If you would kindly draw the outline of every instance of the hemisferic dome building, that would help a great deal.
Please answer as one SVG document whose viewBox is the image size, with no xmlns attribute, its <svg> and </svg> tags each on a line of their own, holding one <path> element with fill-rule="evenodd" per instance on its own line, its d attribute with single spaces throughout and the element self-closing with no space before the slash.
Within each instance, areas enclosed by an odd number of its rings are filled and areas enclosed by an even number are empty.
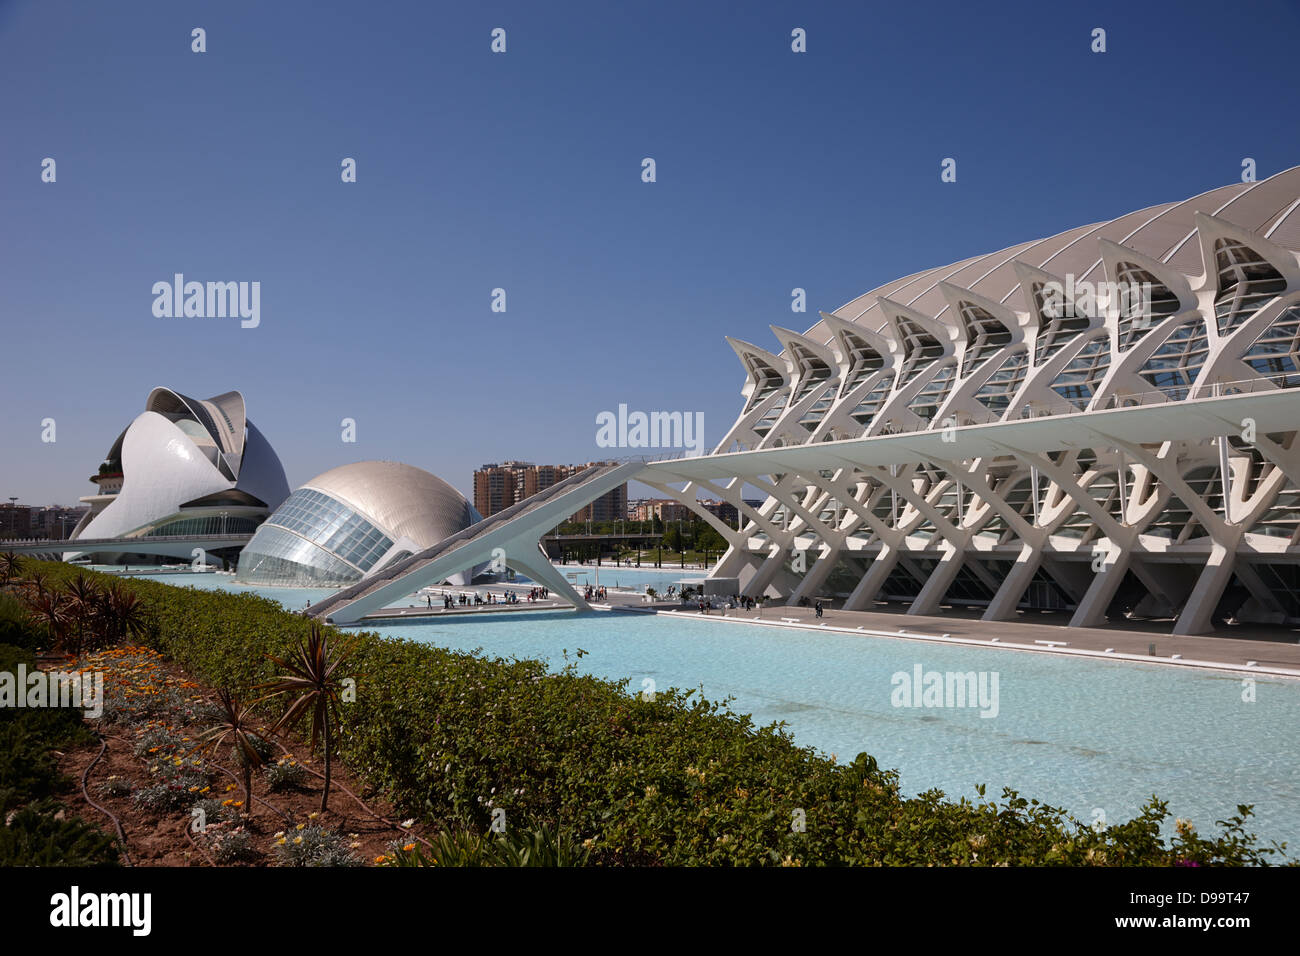
<svg viewBox="0 0 1300 956">
<path fill-rule="evenodd" d="M 296 489 L 257 531 L 240 555 L 236 579 L 246 584 L 291 587 L 344 587 L 428 548 L 482 519 L 461 493 L 434 474 L 410 465 L 391 461 L 362 461 L 330 469 Z M 467 584 L 472 575 L 472 569 L 449 579 L 454 584 Z"/>
</svg>

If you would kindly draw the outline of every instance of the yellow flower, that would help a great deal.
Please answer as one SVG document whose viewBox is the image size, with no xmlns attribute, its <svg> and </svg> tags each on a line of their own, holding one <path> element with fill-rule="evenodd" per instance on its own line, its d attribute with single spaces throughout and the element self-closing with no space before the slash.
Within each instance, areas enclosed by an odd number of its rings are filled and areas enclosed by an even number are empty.
<svg viewBox="0 0 1300 956">
<path fill-rule="evenodd" d="M 303 837 L 300 835 L 295 838 L 293 842 L 297 845 L 302 843 Z"/>
</svg>

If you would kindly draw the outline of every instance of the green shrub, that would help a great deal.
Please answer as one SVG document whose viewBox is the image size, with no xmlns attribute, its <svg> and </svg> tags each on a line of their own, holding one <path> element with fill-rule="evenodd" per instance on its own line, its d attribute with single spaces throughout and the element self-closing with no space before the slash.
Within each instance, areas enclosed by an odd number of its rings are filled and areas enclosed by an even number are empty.
<svg viewBox="0 0 1300 956">
<path fill-rule="evenodd" d="M 165 728 L 156 727 L 147 730 L 137 738 L 133 748 L 134 756 L 142 758 L 154 758 L 172 755 L 182 751 L 183 743 L 180 735 Z"/>
<path fill-rule="evenodd" d="M 66 780 L 57 768 L 57 762 L 44 735 L 35 732 L 26 724 L 12 721 L 0 724 L 0 812 L 6 812 L 13 807 L 32 800 L 52 796 Z"/>
<path fill-rule="evenodd" d="M 35 650 L 47 643 L 44 629 L 32 621 L 16 595 L 9 591 L 0 591 L 0 644 L 10 645 L 29 650 Z"/>
<path fill-rule="evenodd" d="M 344 867 L 359 866 L 363 863 L 352 851 L 344 837 L 332 831 L 313 824 L 278 834 L 273 845 L 275 857 L 278 865 L 289 867 Z"/>
<path fill-rule="evenodd" d="M 267 765 L 265 771 L 268 788 L 273 792 L 280 792 L 299 789 L 305 786 L 309 775 L 306 769 L 292 757 L 281 757 L 278 761 Z"/>
<path fill-rule="evenodd" d="M 541 661 L 491 659 L 359 632 L 328 630 L 332 638 L 355 647 L 345 675 L 356 679 L 356 702 L 345 704 L 338 736 L 340 758 L 371 786 L 383 791 L 403 815 L 416 815 L 446 831 L 486 833 L 496 811 L 503 811 L 510 833 L 557 826 L 597 864 L 1172 865 L 1178 863 L 1258 864 L 1268 862 L 1276 847 L 1262 847 L 1244 830 L 1250 808 L 1221 823 L 1222 835 L 1206 840 L 1183 828 L 1169 840 L 1160 836 L 1169 808 L 1154 798 L 1138 817 L 1099 832 L 1062 812 L 1006 790 L 999 800 L 948 800 L 936 791 L 905 799 L 895 772 L 881 769 L 867 753 L 842 766 L 796 744 L 780 726 L 756 727 L 749 718 L 687 691 L 660 691 L 652 701 L 628 693 L 627 684 L 580 675 L 571 669 L 553 675 Z M 123 581 L 147 602 L 153 625 L 142 639 L 205 683 L 246 695 L 276 673 L 266 655 L 287 656 L 307 635 L 310 622 L 257 595 L 175 588 L 155 581 Z M 58 565 L 43 565 L 53 583 L 73 572 Z M 800 817 L 807 822 L 801 833 L 791 823 Z"/>
<path fill-rule="evenodd" d="M 191 819 L 196 820 L 201 819 L 204 827 L 219 823 L 237 823 L 240 815 L 240 809 L 211 797 L 205 797 L 193 803 L 190 809 Z M 195 816 L 195 811 L 202 811 L 202 817 Z"/>
<path fill-rule="evenodd" d="M 54 748 L 66 748 L 86 743 L 94 739 L 94 735 L 86 726 L 81 709 L 50 707 L 36 708 L 0 707 L 0 725 L 20 727 L 47 750 Z M 0 671 L 16 675 L 20 664 L 25 666 L 29 675 L 37 670 L 34 657 L 29 650 L 12 645 L 0 644 Z"/>
<path fill-rule="evenodd" d="M 147 812 L 157 816 L 183 809 L 193 801 L 195 794 L 186 785 L 176 782 L 160 780 L 135 790 L 132 797 L 135 804 Z"/>
<path fill-rule="evenodd" d="M 392 865 L 403 867 L 440 866 L 447 867 L 492 866 L 501 867 L 527 866 L 534 867 L 579 866 L 586 864 L 590 855 L 588 850 L 568 836 L 544 827 L 533 830 L 499 835 L 474 833 L 467 831 L 443 832 L 430 841 L 431 846 L 400 841 L 389 844 L 387 856 Z"/>
<path fill-rule="evenodd" d="M 199 838 L 200 843 L 212 856 L 214 861 L 220 865 L 254 861 L 262 855 L 255 846 L 251 834 L 242 826 L 238 826 L 223 822 L 219 822 L 206 827 Z"/>
<path fill-rule="evenodd" d="M 17 811 L 7 818 L 6 825 L 0 828 L 0 867 L 36 866 L 99 867 L 114 865 L 118 862 L 118 851 L 113 838 L 81 820 L 61 817 L 62 806 L 52 801 L 43 801 Z"/>
</svg>

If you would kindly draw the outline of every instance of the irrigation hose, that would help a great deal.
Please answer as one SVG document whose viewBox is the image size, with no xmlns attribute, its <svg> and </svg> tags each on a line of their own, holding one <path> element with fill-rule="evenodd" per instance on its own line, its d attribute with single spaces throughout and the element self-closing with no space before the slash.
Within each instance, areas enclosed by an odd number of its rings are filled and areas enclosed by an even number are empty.
<svg viewBox="0 0 1300 956">
<path fill-rule="evenodd" d="M 127 866 L 133 866 L 127 847 L 127 840 L 119 818 L 109 810 L 99 804 L 90 796 L 87 785 L 87 781 L 91 771 L 107 751 L 107 741 L 102 733 L 96 732 L 101 744 L 101 749 L 83 771 L 80 783 L 83 796 L 90 805 L 111 819 L 115 827 L 118 837 L 121 851 Z"/>
</svg>

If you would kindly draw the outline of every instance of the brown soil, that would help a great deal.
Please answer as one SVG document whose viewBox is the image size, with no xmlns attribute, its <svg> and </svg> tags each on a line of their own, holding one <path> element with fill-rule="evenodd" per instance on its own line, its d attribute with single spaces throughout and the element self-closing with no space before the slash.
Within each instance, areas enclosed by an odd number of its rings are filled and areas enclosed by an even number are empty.
<svg viewBox="0 0 1300 956">
<path fill-rule="evenodd" d="M 126 838 L 124 863 L 139 866 L 216 866 L 202 837 L 192 832 L 189 809 L 155 813 L 138 806 L 130 794 L 116 796 L 103 792 L 103 783 L 115 775 L 130 783 L 133 789 L 156 781 L 150 769 L 162 755 L 134 756 L 138 737 L 161 724 L 194 742 L 208 726 L 183 721 L 175 710 L 159 714 L 152 722 L 104 717 L 86 724 L 101 736 L 108 749 L 100 757 L 100 741 L 61 754 L 59 768 L 73 780 L 71 791 L 62 798 L 71 813 L 115 836 L 118 830 L 110 814 L 116 817 Z M 336 759 L 332 763 L 329 808 L 319 813 L 323 782 L 323 765 L 320 757 L 310 758 L 307 741 L 292 733 L 270 738 L 277 744 L 277 756 L 289 753 L 309 772 L 302 790 L 271 792 L 263 770 L 253 771 L 253 813 L 242 821 L 258 853 L 257 860 L 233 865 L 276 865 L 274 847 L 278 833 L 291 840 L 299 824 L 321 826 L 344 836 L 351 851 L 367 865 L 375 864 L 395 840 L 404 845 L 422 842 L 420 825 L 404 828 L 391 805 L 379 795 L 367 793 L 363 783 Z M 244 800 L 242 777 L 227 744 L 217 752 L 207 751 L 202 755 L 207 768 L 217 770 L 207 796 L 220 802 Z M 129 649 L 149 658 L 149 687 L 183 688 L 187 699 L 215 700 L 213 690 L 198 684 L 177 666 L 142 649 Z M 113 697 L 114 665 L 100 656 L 92 662 L 83 659 L 80 664 L 107 670 L 106 695 Z M 81 783 L 87 768 L 85 789 L 98 808 L 86 799 Z M 132 676 L 138 694 L 142 679 Z"/>
</svg>

